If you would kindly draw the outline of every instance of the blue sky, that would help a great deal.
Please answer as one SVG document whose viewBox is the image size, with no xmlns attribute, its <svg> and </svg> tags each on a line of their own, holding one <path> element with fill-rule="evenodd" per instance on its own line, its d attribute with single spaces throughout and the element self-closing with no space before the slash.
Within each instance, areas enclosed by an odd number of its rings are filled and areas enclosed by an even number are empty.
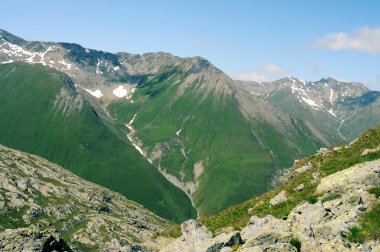
<svg viewBox="0 0 380 252">
<path fill-rule="evenodd" d="M 248 1 L 243 0 L 227 1 L 200 0 L 186 1 L 153 0 L 119 1 L 114 0 L 102 1 L 79 0 L 33 1 L 20 1 L 1 0 L 0 27 L 28 40 L 61 41 L 78 43 L 86 47 L 114 52 L 121 51 L 136 53 L 163 51 L 180 56 L 202 56 L 234 78 L 261 80 L 271 80 L 291 75 L 308 80 L 315 80 L 329 76 L 344 80 L 364 82 L 373 89 L 380 90 L 380 1 L 373 0 L 359 1 L 327 0 L 309 1 L 287 0 Z"/>
</svg>

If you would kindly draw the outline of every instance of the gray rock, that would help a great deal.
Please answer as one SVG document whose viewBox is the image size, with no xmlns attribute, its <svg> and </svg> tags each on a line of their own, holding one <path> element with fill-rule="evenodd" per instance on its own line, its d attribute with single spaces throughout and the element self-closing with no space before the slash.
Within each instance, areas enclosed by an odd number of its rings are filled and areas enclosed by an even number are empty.
<svg viewBox="0 0 380 252">
<path fill-rule="evenodd" d="M 212 238 L 212 234 L 206 227 L 199 223 L 194 220 L 188 220 L 181 225 L 181 230 L 183 239 L 189 243 L 193 243 L 193 244 L 197 242 L 207 240 Z"/>
<path fill-rule="evenodd" d="M 320 181 L 322 177 L 322 173 L 318 172 L 316 172 L 312 174 L 313 179 L 312 182 L 319 182 Z"/>
<path fill-rule="evenodd" d="M 378 147 L 371 149 L 365 149 L 361 154 L 361 156 L 365 156 L 371 153 L 374 153 L 380 151 L 380 144 Z"/>
<path fill-rule="evenodd" d="M 224 247 L 219 251 L 222 252 L 233 252 L 233 249 L 230 247 Z"/>
<path fill-rule="evenodd" d="M 281 203 L 287 201 L 287 195 L 285 191 L 281 191 L 280 193 L 270 200 L 269 205 L 272 207 L 276 206 L 276 205 Z"/>
<path fill-rule="evenodd" d="M 29 221 L 33 221 L 32 220 L 37 218 L 43 215 L 44 213 L 43 209 L 39 208 L 34 208 L 28 211 L 28 217 Z"/>
<path fill-rule="evenodd" d="M 378 165 L 373 168 L 373 172 L 378 173 L 380 173 L 380 165 Z"/>
<path fill-rule="evenodd" d="M 311 164 L 307 164 L 305 165 L 300 167 L 294 170 L 297 174 L 299 174 L 311 169 L 313 166 Z"/>
<path fill-rule="evenodd" d="M 0 210 L 5 211 L 7 214 L 1 216 L 0 223 L 5 223 L 11 220 L 30 226 L 26 228 L 5 230 L 1 226 L 0 237 L 0 251 L 41 251 L 44 244 L 41 239 L 51 239 L 46 246 L 55 247 L 61 243 L 59 234 L 52 232 L 50 227 L 56 227 L 60 223 L 60 231 L 67 233 L 72 233 L 67 242 L 78 244 L 82 247 L 96 246 L 100 248 L 105 244 L 114 240 L 123 241 L 121 248 L 129 244 L 140 244 L 151 242 L 154 234 L 161 231 L 170 223 L 158 217 L 138 204 L 127 199 L 118 193 L 113 192 L 105 188 L 83 180 L 66 170 L 42 158 L 4 147 L 0 145 L 0 194 Z M 12 164 L 12 169 L 9 169 L 8 163 Z M 30 225 L 32 221 L 37 227 Z M 112 248 L 108 251 L 118 251 Z M 34 237 L 41 237 L 37 241 Z M 146 248 L 156 244 L 149 244 Z"/>
<path fill-rule="evenodd" d="M 342 149 L 342 147 L 340 147 L 336 146 L 338 147 L 333 147 L 333 151 L 338 151 Z"/>
<path fill-rule="evenodd" d="M 299 191 L 303 190 L 305 188 L 304 184 L 301 184 L 295 188 L 297 189 L 295 190 Z"/>
<path fill-rule="evenodd" d="M 42 230 L 37 226 L 30 226 L 26 228 L 8 229 L 0 233 L 0 251 L 33 251 L 38 252 L 43 251 L 72 251 L 68 244 L 61 238 L 59 233 L 54 230 Z"/>
<path fill-rule="evenodd" d="M 242 230 L 241 235 L 243 240 L 246 241 L 254 240 L 258 237 L 263 234 L 285 234 L 286 236 L 291 235 L 291 234 L 290 230 L 286 221 L 279 219 L 276 218 L 270 215 L 268 215 L 263 218 L 261 218 L 254 216 L 251 217 L 249 222 L 246 227 Z"/>
</svg>

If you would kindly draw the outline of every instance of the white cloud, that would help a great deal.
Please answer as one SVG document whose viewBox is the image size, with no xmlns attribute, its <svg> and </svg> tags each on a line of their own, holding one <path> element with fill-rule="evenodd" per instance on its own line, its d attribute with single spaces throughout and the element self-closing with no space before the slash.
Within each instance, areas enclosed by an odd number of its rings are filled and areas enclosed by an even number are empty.
<svg viewBox="0 0 380 252">
<path fill-rule="evenodd" d="M 241 80 L 247 81 L 266 82 L 270 81 L 274 79 L 278 78 L 279 74 L 283 74 L 284 70 L 281 68 L 273 64 L 267 64 L 253 69 L 252 72 L 248 73 L 243 73 L 236 76 L 236 79 Z"/>
<path fill-rule="evenodd" d="M 332 50 L 343 50 L 352 49 L 366 52 L 375 54 L 376 53 L 380 53 L 380 28 L 374 28 L 372 29 L 367 27 L 363 27 L 351 34 L 348 34 L 341 32 L 327 34 L 316 40 L 315 46 Z"/>
<path fill-rule="evenodd" d="M 284 71 L 283 69 L 275 65 L 271 64 L 268 64 L 264 66 L 264 67 L 267 72 L 274 73 L 283 73 Z"/>
<path fill-rule="evenodd" d="M 261 74 L 254 71 L 255 72 L 253 72 L 246 74 L 240 74 L 236 76 L 236 79 L 246 81 L 250 81 L 263 82 L 270 81 L 265 76 Z"/>
</svg>

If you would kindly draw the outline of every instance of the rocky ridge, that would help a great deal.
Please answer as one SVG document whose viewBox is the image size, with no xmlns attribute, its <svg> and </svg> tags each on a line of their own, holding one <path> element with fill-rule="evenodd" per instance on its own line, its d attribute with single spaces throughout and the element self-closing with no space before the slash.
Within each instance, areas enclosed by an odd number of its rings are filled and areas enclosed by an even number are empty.
<svg viewBox="0 0 380 252">
<path fill-rule="evenodd" d="M 143 243 L 151 242 L 153 234 L 168 226 L 169 222 L 158 217 L 138 204 L 125 198 L 119 194 L 89 182 L 83 180 L 66 170 L 39 157 L 0 146 L 0 251 L 41 251 L 43 247 L 70 250 L 94 249 L 104 251 L 113 251 L 117 250 L 130 251 L 137 245 L 148 250 Z"/>
<path fill-rule="evenodd" d="M 173 239 L 172 243 L 161 250 L 168 251 L 178 249 L 182 251 L 230 251 L 241 251 L 379 251 L 380 224 L 377 217 L 380 210 L 380 127 L 365 132 L 362 136 L 348 144 L 329 148 L 322 148 L 314 155 L 295 162 L 292 168 L 288 169 L 276 178 L 275 187 L 267 192 L 248 201 L 225 210 L 214 216 L 200 218 L 197 222 L 192 220 L 181 225 L 181 237 Z M 229 240 L 233 237 L 240 237 L 239 242 L 230 246 Z"/>
<path fill-rule="evenodd" d="M 351 141 L 366 130 L 361 126 L 360 122 L 364 120 L 373 121 L 373 115 L 379 113 L 378 109 L 380 92 L 370 90 L 362 83 L 342 81 L 331 78 L 326 78 L 316 81 L 307 81 L 294 77 L 289 77 L 269 82 L 258 83 L 260 82 L 235 81 L 236 86 L 248 92 L 257 99 L 263 100 L 294 116 L 306 119 L 317 129 L 321 130 L 322 135 L 328 140 L 329 138 L 324 129 L 327 128 L 331 132 L 336 131 L 338 139 L 346 141 Z M 376 126 L 380 122 L 376 121 L 372 127 Z M 317 122 L 323 118 L 323 123 Z"/>
<path fill-rule="evenodd" d="M 380 159 L 371 162 L 361 163 L 347 169 L 322 178 L 315 191 L 320 195 L 316 203 L 303 202 L 296 206 L 289 215 L 281 219 L 268 215 L 262 218 L 253 215 L 245 228 L 240 231 L 223 233 L 213 237 L 211 232 L 203 225 L 192 220 L 188 221 L 181 225 L 182 236 L 160 251 L 220 251 L 232 251 L 231 247 L 238 247 L 238 251 L 298 251 L 291 240 L 298 239 L 302 245 L 302 251 L 380 251 L 380 245 L 379 241 L 369 241 L 360 245 L 347 239 L 351 227 L 355 227 L 359 218 L 375 204 L 380 202 L 373 194 L 368 193 L 368 189 L 380 185 Z M 337 198 L 326 201 L 327 196 L 338 194 Z"/>
</svg>

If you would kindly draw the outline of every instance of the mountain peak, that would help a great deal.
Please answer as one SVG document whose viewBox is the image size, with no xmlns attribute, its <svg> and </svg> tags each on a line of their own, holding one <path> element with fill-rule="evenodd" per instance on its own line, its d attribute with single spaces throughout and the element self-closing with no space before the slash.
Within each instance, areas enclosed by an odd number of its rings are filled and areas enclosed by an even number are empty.
<svg viewBox="0 0 380 252">
<path fill-rule="evenodd" d="M 1 29 L 0 30 L 0 39 L 4 40 L 11 43 L 19 45 L 24 43 L 27 42 L 23 39 L 12 34 L 5 30 Z"/>
</svg>

